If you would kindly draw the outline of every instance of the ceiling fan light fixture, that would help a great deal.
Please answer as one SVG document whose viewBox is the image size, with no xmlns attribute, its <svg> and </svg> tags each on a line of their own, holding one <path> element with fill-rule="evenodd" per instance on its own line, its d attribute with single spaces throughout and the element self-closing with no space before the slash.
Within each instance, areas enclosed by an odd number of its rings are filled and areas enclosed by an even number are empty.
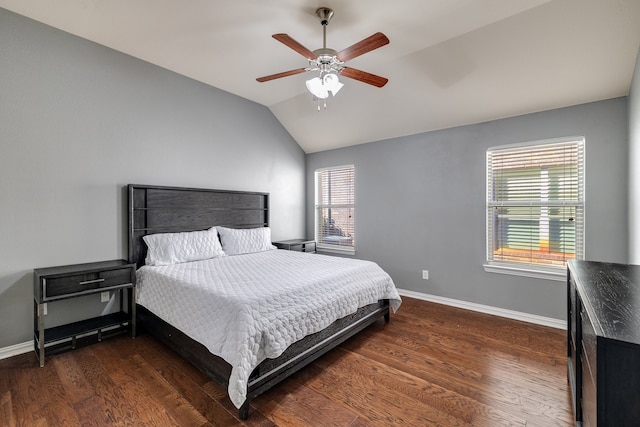
<svg viewBox="0 0 640 427">
<path fill-rule="evenodd" d="M 337 74 L 332 73 L 328 73 L 323 77 L 323 81 L 324 85 L 329 92 L 334 96 L 335 96 L 344 85 L 339 79 Z"/>
<path fill-rule="evenodd" d="M 306 86 L 310 93 L 319 99 L 326 99 L 329 95 L 328 88 L 324 85 L 323 80 L 318 77 L 313 78 L 306 81 Z"/>
<path fill-rule="evenodd" d="M 327 73 L 322 78 L 318 77 L 315 77 L 306 81 L 306 86 L 309 92 L 318 99 L 324 99 L 328 98 L 330 92 L 333 97 L 337 94 L 344 85 L 344 84 L 340 82 L 338 75 L 334 73 Z"/>
</svg>

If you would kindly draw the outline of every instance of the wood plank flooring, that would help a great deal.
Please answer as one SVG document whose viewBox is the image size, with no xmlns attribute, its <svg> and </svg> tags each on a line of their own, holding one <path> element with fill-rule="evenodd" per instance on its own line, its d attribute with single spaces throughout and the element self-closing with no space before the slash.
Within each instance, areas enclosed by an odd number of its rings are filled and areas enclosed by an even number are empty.
<svg viewBox="0 0 640 427">
<path fill-rule="evenodd" d="M 558 330 L 417 300 L 405 297 L 401 307 L 387 325 L 381 320 L 254 401 L 247 422 L 241 422 L 224 389 L 147 334 L 133 339 L 123 336 L 97 344 L 47 358 L 45 368 L 39 368 L 33 352 L 0 361 L 0 426 L 321 426 L 573 426 L 571 403 L 566 376 L 566 332 Z"/>
</svg>

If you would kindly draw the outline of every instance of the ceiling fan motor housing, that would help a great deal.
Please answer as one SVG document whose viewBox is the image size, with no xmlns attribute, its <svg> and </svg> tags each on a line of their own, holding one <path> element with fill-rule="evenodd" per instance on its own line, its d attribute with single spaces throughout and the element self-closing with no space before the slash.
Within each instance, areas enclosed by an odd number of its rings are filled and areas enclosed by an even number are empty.
<svg viewBox="0 0 640 427">
<path fill-rule="evenodd" d="M 318 58 L 309 61 L 309 66 L 308 71 L 313 71 L 318 70 L 322 73 L 328 73 L 332 71 L 338 73 L 344 68 L 344 62 L 338 60 L 336 56 L 337 52 L 333 49 L 326 48 L 322 48 L 314 51 Z"/>
</svg>

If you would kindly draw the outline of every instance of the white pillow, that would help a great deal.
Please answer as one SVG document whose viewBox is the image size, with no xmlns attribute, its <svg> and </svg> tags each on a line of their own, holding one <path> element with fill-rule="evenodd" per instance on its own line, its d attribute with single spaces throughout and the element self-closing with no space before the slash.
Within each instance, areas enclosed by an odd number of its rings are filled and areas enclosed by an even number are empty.
<svg viewBox="0 0 640 427">
<path fill-rule="evenodd" d="M 189 232 L 169 233 L 161 233 L 142 236 L 148 248 L 145 263 L 151 266 L 169 265 L 178 263 L 208 259 L 225 255 L 222 249 L 215 226 L 207 230 Z"/>
<path fill-rule="evenodd" d="M 233 255 L 258 252 L 276 249 L 271 243 L 271 235 L 270 228 L 265 227 L 246 229 L 236 229 L 221 227 L 216 227 L 220 236 L 223 250 L 226 255 Z"/>
</svg>

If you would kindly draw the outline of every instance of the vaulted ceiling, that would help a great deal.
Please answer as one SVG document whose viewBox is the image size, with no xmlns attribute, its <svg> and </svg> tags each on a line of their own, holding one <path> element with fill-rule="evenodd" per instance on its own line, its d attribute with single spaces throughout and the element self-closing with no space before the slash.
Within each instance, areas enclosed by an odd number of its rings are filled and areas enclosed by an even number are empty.
<svg viewBox="0 0 640 427">
<path fill-rule="evenodd" d="M 187 0 L 0 0 L 1 7 L 267 106 L 298 143 L 308 153 L 627 95 L 640 45 L 640 0 L 361 0 L 339 1 L 261 0 Z M 377 32 L 384 32 L 391 43 L 354 59 L 347 65 L 390 79 L 382 89 L 343 77 L 344 87 L 320 112 L 304 84 L 310 72 L 262 83 L 256 82 L 256 77 L 308 66 L 306 59 L 270 36 L 284 32 L 312 51 L 322 47 L 322 27 L 314 12 L 320 6 L 330 7 L 336 13 L 327 28 L 327 46 L 339 51 Z"/>
</svg>

